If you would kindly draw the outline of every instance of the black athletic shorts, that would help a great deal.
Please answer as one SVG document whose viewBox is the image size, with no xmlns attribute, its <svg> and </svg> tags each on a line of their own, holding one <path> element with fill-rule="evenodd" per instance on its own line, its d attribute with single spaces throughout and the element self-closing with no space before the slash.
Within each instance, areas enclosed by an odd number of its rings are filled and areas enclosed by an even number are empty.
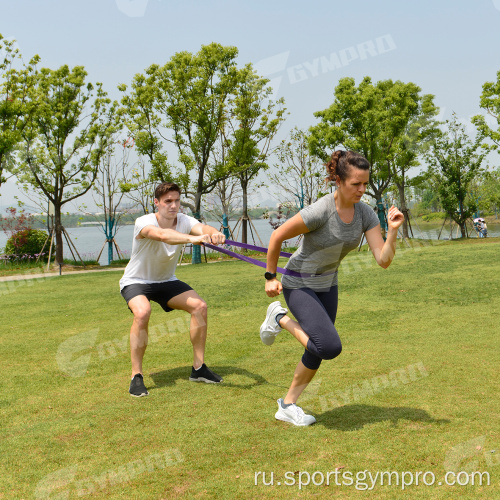
<svg viewBox="0 0 500 500">
<path fill-rule="evenodd" d="M 125 286 L 121 291 L 121 295 L 123 296 L 127 303 L 133 298 L 139 295 L 143 295 L 150 301 L 157 302 L 163 309 L 166 312 L 172 311 L 172 308 L 168 307 L 167 303 L 174 297 L 188 291 L 193 290 L 189 285 L 179 280 L 168 281 L 168 282 L 145 284 L 133 284 Z"/>
</svg>

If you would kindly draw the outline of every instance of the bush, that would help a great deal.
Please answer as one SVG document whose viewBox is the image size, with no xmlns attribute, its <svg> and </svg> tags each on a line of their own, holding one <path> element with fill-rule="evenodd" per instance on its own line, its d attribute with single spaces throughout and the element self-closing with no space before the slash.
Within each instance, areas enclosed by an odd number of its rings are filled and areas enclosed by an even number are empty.
<svg viewBox="0 0 500 500">
<path fill-rule="evenodd" d="M 428 222 L 443 220 L 447 217 L 445 212 L 432 212 L 432 213 L 425 215 L 422 216 L 422 220 Z"/>
<path fill-rule="evenodd" d="M 48 235 L 46 231 L 35 229 L 24 229 L 17 232 L 9 238 L 5 247 L 5 253 L 11 255 L 29 255 L 34 256 L 41 253 L 43 246 L 47 239 Z"/>
</svg>

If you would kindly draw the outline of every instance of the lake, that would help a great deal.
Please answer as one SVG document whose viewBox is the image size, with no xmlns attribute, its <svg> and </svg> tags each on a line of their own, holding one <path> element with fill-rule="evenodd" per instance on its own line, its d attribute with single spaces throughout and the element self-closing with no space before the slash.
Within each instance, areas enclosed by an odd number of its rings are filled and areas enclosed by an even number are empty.
<svg viewBox="0 0 500 500">
<path fill-rule="evenodd" d="M 67 231 L 76 247 L 82 258 L 87 259 L 95 259 L 104 244 L 105 239 L 103 231 L 99 226 L 88 225 L 75 228 L 68 228 Z M 134 225 L 120 226 L 115 239 L 119 247 L 128 259 L 132 246 L 133 231 Z M 252 221 L 256 230 L 255 239 L 255 244 L 260 246 L 262 241 L 263 246 L 267 247 L 273 229 L 267 220 L 261 219 L 257 219 Z M 414 223 L 412 225 L 415 238 L 436 239 L 437 238 L 443 222 L 431 225 L 426 225 L 425 230 L 421 233 Z M 500 236 L 500 220 L 498 224 L 488 224 L 488 236 Z M 449 223 L 442 231 L 441 239 L 448 239 L 450 235 Z M 0 232 L 0 248 L 4 247 L 7 241 L 7 237 L 4 232 Z M 107 264 L 107 248 L 101 253 L 100 264 Z M 65 241 L 64 254 L 65 258 L 72 258 Z M 207 223 L 220 230 L 220 224 L 212 221 Z M 252 235 L 248 229 L 248 239 L 249 243 L 253 243 Z M 234 228 L 236 221 L 230 221 L 231 228 Z M 456 226 L 453 234 L 453 238 L 457 237 Z M 237 240 L 241 240 L 241 229 L 239 233 Z M 288 242 L 291 246 L 296 240 Z"/>
</svg>

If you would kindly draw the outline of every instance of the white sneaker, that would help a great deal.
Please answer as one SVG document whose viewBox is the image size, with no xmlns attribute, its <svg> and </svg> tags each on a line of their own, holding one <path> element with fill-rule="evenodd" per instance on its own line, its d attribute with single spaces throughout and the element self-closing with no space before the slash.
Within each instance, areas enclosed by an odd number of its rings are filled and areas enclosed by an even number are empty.
<svg viewBox="0 0 500 500">
<path fill-rule="evenodd" d="M 291 423 L 297 426 L 307 426 L 315 423 L 316 421 L 314 416 L 305 414 L 303 410 L 298 406 L 296 404 L 292 404 L 286 408 L 282 407 L 283 401 L 282 397 L 277 401 L 279 408 L 275 415 L 276 419 Z"/>
<path fill-rule="evenodd" d="M 279 314 L 285 314 L 288 312 L 287 309 L 283 308 L 280 301 L 275 301 L 268 306 L 266 317 L 260 328 L 260 337 L 263 343 L 267 345 L 270 345 L 274 343 L 276 336 L 283 329 L 276 323 L 276 316 Z"/>
</svg>

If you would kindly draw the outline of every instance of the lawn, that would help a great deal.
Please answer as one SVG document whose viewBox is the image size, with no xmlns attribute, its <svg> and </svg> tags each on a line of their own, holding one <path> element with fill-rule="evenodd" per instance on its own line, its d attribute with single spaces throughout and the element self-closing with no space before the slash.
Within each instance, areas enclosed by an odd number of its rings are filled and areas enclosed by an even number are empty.
<svg viewBox="0 0 500 500">
<path fill-rule="evenodd" d="M 375 266 L 366 252 L 349 254 L 339 275 L 340 295 L 337 328 L 343 342 L 343 352 L 336 360 L 324 362 L 299 404 L 318 419 L 314 427 L 298 428 L 274 419 L 277 398 L 284 396 L 303 348 L 284 331 L 272 347 L 261 344 L 258 331 L 270 300 L 264 293 L 263 269 L 238 261 L 178 267 L 177 277 L 191 284 L 209 304 L 209 335 L 206 358 L 208 366 L 225 378 L 220 386 L 188 382 L 192 362 L 187 315 L 178 311 L 166 314 L 153 303 L 149 344 L 145 359 L 145 382 L 151 395 L 138 399 L 129 396 L 130 366 L 127 339 L 132 317 L 118 291 L 119 271 L 26 280 L 2 290 L 0 343 L 3 361 L 0 405 L 2 412 L 0 499 L 42 498 L 157 499 L 361 498 L 404 499 L 500 498 L 500 448 L 498 386 L 500 303 L 500 239 L 445 242 L 402 250 L 387 271 Z M 401 480 L 414 481 L 419 472 L 418 483 L 402 487 Z M 457 480 L 465 485 L 445 485 L 446 472 L 448 481 Z"/>
</svg>

